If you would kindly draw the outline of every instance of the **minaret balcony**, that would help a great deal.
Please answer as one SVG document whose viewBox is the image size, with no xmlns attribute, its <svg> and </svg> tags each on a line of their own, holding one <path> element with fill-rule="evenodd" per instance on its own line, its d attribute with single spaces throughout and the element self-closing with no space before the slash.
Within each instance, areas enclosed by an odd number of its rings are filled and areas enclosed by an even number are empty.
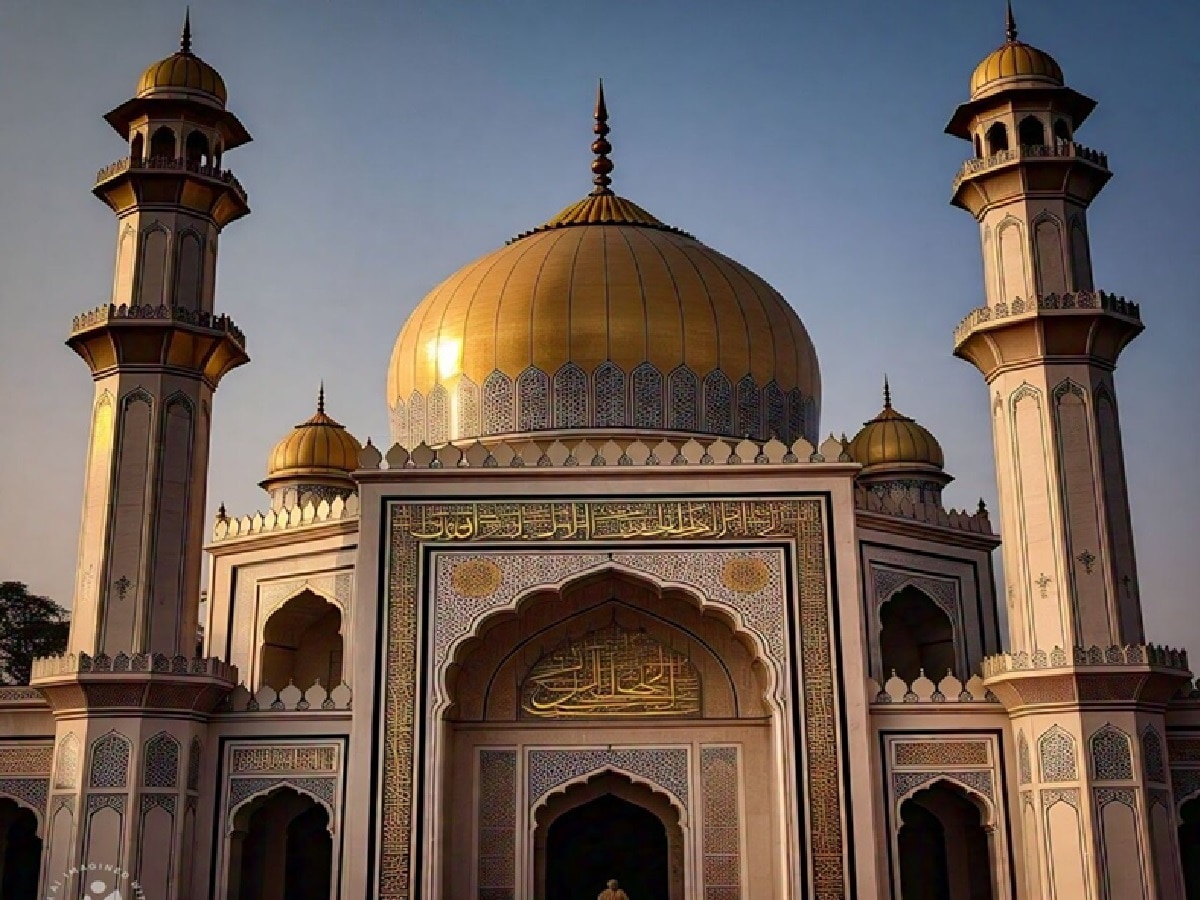
<svg viewBox="0 0 1200 900">
<path fill-rule="evenodd" d="M 228 316 L 174 306 L 154 305 L 133 306 L 106 304 L 73 318 L 68 345 L 87 361 L 95 378 L 119 368 L 172 369 L 204 378 L 214 386 L 228 371 L 249 361 L 244 334 Z"/>
<path fill-rule="evenodd" d="M 175 203 L 213 217 L 222 226 L 249 213 L 248 193 L 231 171 L 195 161 L 170 157 L 125 157 L 98 171 L 93 193 L 119 214 L 140 202 Z M 186 189 L 188 183 L 203 190 Z"/>
<path fill-rule="evenodd" d="M 1004 366 L 1029 363 L 1031 350 L 1037 359 L 1060 358 L 1089 358 L 1113 367 L 1122 348 L 1143 330 L 1139 304 L 1102 291 L 1080 291 L 1072 293 L 1040 295 L 1029 300 L 1020 298 L 975 309 L 961 321 L 954 332 L 955 354 L 977 365 L 989 377 Z"/>
<path fill-rule="evenodd" d="M 968 159 L 960 168 L 952 184 L 952 203 L 978 215 L 982 206 L 1008 198 L 1014 190 L 1027 191 L 1064 190 L 1079 194 L 1088 203 L 1111 177 L 1106 154 L 1074 142 L 1058 141 L 1049 145 L 1023 145 L 1003 150 L 986 157 Z M 1011 178 L 997 180 L 990 177 L 1017 167 L 1024 169 L 1023 177 L 1015 181 Z M 1068 176 L 1058 171 L 1068 167 L 1084 177 Z M 976 196 L 969 196 L 968 184 L 974 184 Z M 983 181 L 996 182 L 985 187 Z"/>
</svg>

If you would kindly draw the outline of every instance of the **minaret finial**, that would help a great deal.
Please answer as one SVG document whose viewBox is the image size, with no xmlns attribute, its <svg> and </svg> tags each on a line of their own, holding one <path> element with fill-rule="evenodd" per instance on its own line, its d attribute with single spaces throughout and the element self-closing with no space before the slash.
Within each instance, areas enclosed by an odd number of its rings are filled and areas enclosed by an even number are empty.
<svg viewBox="0 0 1200 900">
<path fill-rule="evenodd" d="M 191 55 L 191 37 L 190 14 L 190 6 L 185 7 L 185 18 L 181 34 L 180 45 L 180 52 L 185 55 Z"/>
<path fill-rule="evenodd" d="M 323 378 L 320 383 L 318 396 L 317 409 L 318 414 L 325 414 L 325 395 Z"/>
<path fill-rule="evenodd" d="M 892 404 L 888 377 L 885 373 L 884 378 L 883 392 L 884 394 L 884 403 L 885 409 L 892 409 Z"/>
<path fill-rule="evenodd" d="M 595 121 L 593 132 L 597 136 L 591 147 L 595 157 L 591 164 L 594 188 L 590 195 L 595 196 L 612 195 L 610 174 L 614 167 L 607 155 L 611 152 L 612 148 L 606 137 L 610 131 L 602 79 L 599 79 L 594 115 Z"/>
<path fill-rule="evenodd" d="M 1012 43 L 1016 42 L 1018 33 L 1012 6 L 1011 0 L 1007 0 L 1006 17 L 1006 38 L 1007 42 Z"/>
</svg>

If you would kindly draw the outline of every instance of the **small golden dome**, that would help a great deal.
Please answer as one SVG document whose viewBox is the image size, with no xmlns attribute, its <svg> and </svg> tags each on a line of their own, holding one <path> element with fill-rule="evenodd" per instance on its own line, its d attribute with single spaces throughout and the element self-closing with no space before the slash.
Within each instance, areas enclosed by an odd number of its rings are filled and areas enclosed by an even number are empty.
<svg viewBox="0 0 1200 900">
<path fill-rule="evenodd" d="M 986 57 L 975 69 L 970 82 L 971 99 L 977 99 L 1001 87 L 1017 86 L 1030 82 L 1063 87 L 1064 77 L 1061 67 L 1048 53 L 1017 40 L 1017 30 L 1010 4 L 1007 15 L 1006 43 Z"/>
<path fill-rule="evenodd" d="M 268 480 L 296 476 L 344 476 L 358 468 L 358 455 L 362 448 L 360 442 L 341 425 L 325 414 L 323 386 L 318 398 L 317 413 L 296 427 L 271 452 L 268 463 Z"/>
<path fill-rule="evenodd" d="M 223 108 L 227 100 L 227 89 L 222 77 L 213 67 L 192 53 L 191 47 L 190 14 L 185 17 L 179 52 L 149 66 L 142 75 L 137 88 L 136 97 L 141 98 L 165 96 L 169 97 L 197 93 L 205 95 Z"/>
<path fill-rule="evenodd" d="M 883 410 L 874 418 L 866 423 L 850 443 L 848 450 L 850 456 L 865 468 L 898 465 L 913 465 L 932 466 L 942 470 L 944 464 L 944 453 L 933 434 L 909 417 L 904 416 L 893 409 L 889 389 L 885 380 L 885 404 Z"/>
</svg>

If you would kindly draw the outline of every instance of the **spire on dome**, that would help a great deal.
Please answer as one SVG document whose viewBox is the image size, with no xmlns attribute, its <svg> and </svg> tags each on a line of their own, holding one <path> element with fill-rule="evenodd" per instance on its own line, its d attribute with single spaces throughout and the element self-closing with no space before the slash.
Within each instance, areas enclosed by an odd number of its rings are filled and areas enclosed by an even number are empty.
<svg viewBox="0 0 1200 900">
<path fill-rule="evenodd" d="M 590 146 L 596 158 L 591 163 L 594 187 L 591 196 L 607 196 L 612 195 L 610 174 L 614 167 L 607 155 L 611 152 L 612 148 L 606 137 L 610 131 L 602 79 L 599 79 L 594 115 L 595 123 L 592 130 L 597 137 Z"/>
<path fill-rule="evenodd" d="M 190 5 L 185 8 L 185 18 L 181 34 L 180 43 L 180 54 L 192 56 L 191 45 Z"/>
<path fill-rule="evenodd" d="M 318 414 L 323 415 L 325 414 L 325 396 L 323 378 L 320 383 L 318 396 L 317 409 Z"/>
<path fill-rule="evenodd" d="M 1017 42 L 1018 33 L 1012 6 L 1011 0 L 1007 0 L 1006 7 L 1006 39 L 1008 43 L 1013 43 Z"/>
<path fill-rule="evenodd" d="M 884 400 L 884 408 L 889 410 L 892 408 L 892 404 L 890 392 L 890 387 L 888 377 L 885 372 L 883 390 Z"/>
</svg>

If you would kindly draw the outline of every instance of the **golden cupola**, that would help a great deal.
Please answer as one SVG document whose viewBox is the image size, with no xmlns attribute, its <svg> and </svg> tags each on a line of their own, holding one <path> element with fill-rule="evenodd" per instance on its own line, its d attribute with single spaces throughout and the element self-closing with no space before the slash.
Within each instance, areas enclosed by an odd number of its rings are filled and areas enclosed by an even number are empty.
<svg viewBox="0 0 1200 900">
<path fill-rule="evenodd" d="M 191 43 L 190 10 L 185 16 L 179 51 L 149 66 L 144 72 L 138 84 L 136 95 L 138 99 L 155 98 L 184 98 L 215 102 L 223 109 L 228 98 L 226 86 L 222 77 L 214 68 L 192 52 Z"/>
<path fill-rule="evenodd" d="M 268 460 L 267 477 L 259 484 L 274 497 L 283 490 L 295 489 L 300 503 L 307 499 L 327 499 L 348 493 L 355 485 L 350 475 L 358 466 L 358 455 L 363 446 L 345 427 L 326 414 L 323 384 L 318 395 L 316 414 L 298 425 L 273 448 Z"/>
<path fill-rule="evenodd" d="M 1047 53 L 1019 40 L 1014 16 L 1010 3 L 1007 12 L 1005 43 L 980 62 L 972 74 L 970 85 L 970 98 L 976 100 L 1002 89 L 1029 86 L 1042 86 L 1061 87 L 1065 84 L 1063 72 L 1056 60 Z"/>
<path fill-rule="evenodd" d="M 940 500 L 940 489 L 953 479 L 944 472 L 944 455 L 940 444 L 930 431 L 893 408 L 889 383 L 884 379 L 884 406 L 878 415 L 866 422 L 850 442 L 847 453 L 863 467 L 858 481 L 883 487 L 916 488 L 913 499 Z"/>
<path fill-rule="evenodd" d="M 612 192 L 608 115 L 601 85 L 595 111 L 591 193 L 546 222 L 458 271 L 431 291 L 409 317 L 395 344 L 386 387 L 394 440 L 408 447 L 530 433 L 635 431 L 648 436 L 668 432 L 792 441 L 802 436 L 816 442 L 821 382 L 815 350 L 800 318 L 777 291 L 746 268 Z"/>
</svg>

